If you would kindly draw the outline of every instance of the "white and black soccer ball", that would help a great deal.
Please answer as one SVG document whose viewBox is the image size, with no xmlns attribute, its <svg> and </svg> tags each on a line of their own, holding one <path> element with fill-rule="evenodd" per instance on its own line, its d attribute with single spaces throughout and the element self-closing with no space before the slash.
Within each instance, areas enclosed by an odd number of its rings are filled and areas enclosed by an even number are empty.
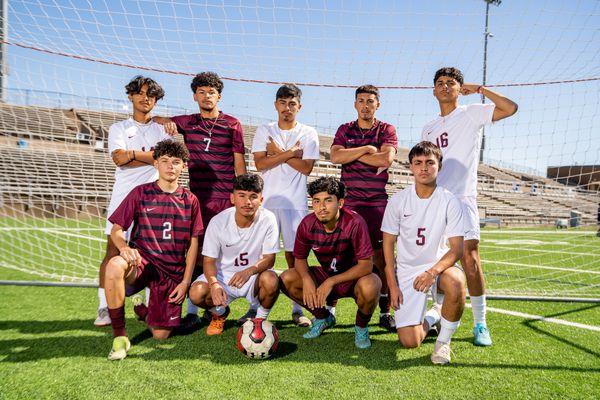
<svg viewBox="0 0 600 400">
<path fill-rule="evenodd" d="M 239 328 L 236 341 L 238 349 L 246 356 L 253 359 L 266 359 L 276 352 L 279 344 L 279 337 L 277 329 L 270 321 L 262 319 L 256 318 L 247 321 Z"/>
</svg>

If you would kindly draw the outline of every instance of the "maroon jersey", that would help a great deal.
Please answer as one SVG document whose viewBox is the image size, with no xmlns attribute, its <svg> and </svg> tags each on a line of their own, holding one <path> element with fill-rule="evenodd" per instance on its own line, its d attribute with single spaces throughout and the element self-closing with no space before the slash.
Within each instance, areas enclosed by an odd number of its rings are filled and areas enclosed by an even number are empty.
<svg viewBox="0 0 600 400">
<path fill-rule="evenodd" d="M 184 141 L 190 153 L 190 159 L 188 163 L 190 190 L 200 199 L 228 199 L 233 189 L 233 180 L 235 176 L 234 161 L 234 153 L 244 154 L 245 150 L 243 139 L 243 131 L 240 121 L 229 115 L 219 112 L 217 119 L 202 118 L 200 114 L 174 116 L 170 119 L 177 125 L 178 130 L 184 137 Z"/>
<path fill-rule="evenodd" d="M 314 213 L 307 215 L 298 226 L 293 254 L 296 259 L 307 259 L 311 249 L 325 272 L 331 276 L 344 272 L 357 264 L 358 260 L 366 259 L 372 256 L 373 252 L 367 226 L 363 218 L 354 212 L 340 209 L 340 216 L 335 231 L 327 234 L 323 223 L 318 220 Z"/>
<path fill-rule="evenodd" d="M 186 254 L 191 237 L 198 236 L 203 233 L 203 226 L 200 214 L 199 200 L 187 189 L 181 186 L 173 193 L 167 193 L 162 191 L 156 182 L 139 185 L 131 191 L 113 214 L 109 217 L 109 221 L 126 229 L 134 222 L 134 227 L 131 234 L 130 245 L 138 250 L 141 256 L 173 279 L 180 281 L 183 277 L 186 264 Z"/>
<path fill-rule="evenodd" d="M 346 204 L 351 205 L 378 206 L 385 206 L 388 198 L 385 188 L 388 178 L 388 173 L 387 169 L 377 174 L 378 167 L 371 166 L 360 161 L 356 160 L 342 165 L 341 180 L 347 187 Z M 353 148 L 367 145 L 371 145 L 381 150 L 382 145 L 390 145 L 397 149 L 397 139 L 395 126 L 376 120 L 370 130 L 364 130 L 359 127 L 357 120 L 342 125 L 338 128 L 332 145 L 339 145 L 345 148 Z"/>
</svg>

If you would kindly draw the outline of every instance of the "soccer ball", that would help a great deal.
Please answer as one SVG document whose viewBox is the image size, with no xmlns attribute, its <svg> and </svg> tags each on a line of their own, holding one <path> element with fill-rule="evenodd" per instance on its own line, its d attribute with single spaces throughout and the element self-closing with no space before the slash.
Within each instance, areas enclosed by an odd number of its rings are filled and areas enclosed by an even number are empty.
<svg viewBox="0 0 600 400">
<path fill-rule="evenodd" d="M 271 356 L 277 350 L 279 343 L 279 337 L 277 329 L 272 323 L 267 320 L 261 319 L 252 319 L 247 321 L 239 328 L 236 341 L 238 349 L 246 356 L 253 359 L 265 359 Z"/>
</svg>

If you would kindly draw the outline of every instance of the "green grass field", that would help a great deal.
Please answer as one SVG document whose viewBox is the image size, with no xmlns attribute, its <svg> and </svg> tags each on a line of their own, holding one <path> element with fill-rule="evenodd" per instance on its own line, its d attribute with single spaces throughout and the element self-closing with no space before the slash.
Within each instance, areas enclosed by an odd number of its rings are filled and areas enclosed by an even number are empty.
<svg viewBox="0 0 600 400">
<path fill-rule="evenodd" d="M 224 334 L 217 337 L 206 337 L 204 328 L 188 336 L 176 336 L 164 342 L 155 342 L 141 323 L 128 318 L 128 333 L 134 345 L 123 362 L 110 362 L 105 359 L 111 345 L 111 328 L 95 328 L 92 323 L 97 305 L 96 289 L 87 288 L 9 286 L 0 286 L 0 399 L 57 398 L 205 398 L 209 399 L 272 398 L 306 399 L 411 398 L 427 399 L 466 398 L 597 398 L 600 391 L 600 304 L 508 301 L 487 301 L 493 310 L 487 315 L 494 342 L 492 348 L 478 348 L 471 344 L 472 313 L 468 308 L 452 343 L 453 360 L 450 366 L 433 366 L 429 361 L 434 339 L 429 339 L 418 349 L 406 350 L 399 347 L 396 336 L 375 326 L 371 327 L 372 349 L 359 351 L 353 345 L 354 304 L 346 298 L 338 304 L 338 325 L 312 342 L 302 338 L 305 329 L 293 327 L 288 320 L 291 306 L 286 297 L 281 296 L 270 315 L 280 331 L 281 348 L 272 359 L 258 362 L 246 359 L 235 347 L 236 328 L 230 320 Z M 567 232 L 519 230 L 499 231 L 491 229 L 484 232 L 482 240 L 482 256 L 492 292 L 520 293 L 530 286 L 533 293 L 600 297 L 600 240 L 593 231 Z M 50 221 L 21 221 L 21 225 L 0 220 L 0 280 L 51 280 L 51 274 L 64 277 L 77 276 L 93 279 L 102 248 L 102 236 L 98 222 Z M 233 303 L 231 320 L 244 313 L 247 304 L 240 300 Z M 47 272 L 32 275 L 30 269 L 37 265 Z M 555 322 L 541 321 L 531 316 L 541 316 L 560 320 Z M 519 312 L 527 315 L 511 315 L 504 312 Z M 128 317 L 133 315 L 128 302 Z"/>
</svg>

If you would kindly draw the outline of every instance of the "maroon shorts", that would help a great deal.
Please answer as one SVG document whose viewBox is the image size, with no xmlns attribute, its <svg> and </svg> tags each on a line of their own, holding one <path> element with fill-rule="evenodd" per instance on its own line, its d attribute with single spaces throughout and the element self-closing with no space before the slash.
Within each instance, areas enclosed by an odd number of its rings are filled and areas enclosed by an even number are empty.
<svg viewBox="0 0 600 400">
<path fill-rule="evenodd" d="M 330 301 L 336 300 L 340 298 L 348 297 L 355 298 L 354 289 L 357 282 L 358 281 L 354 280 L 335 285 L 326 299 L 329 305 Z M 317 286 L 321 285 L 322 283 L 330 277 L 320 266 L 316 267 L 310 267 L 308 270 L 316 282 Z"/>
<path fill-rule="evenodd" d="M 354 211 L 364 219 L 367 225 L 372 246 L 374 249 L 378 249 L 382 247 L 383 235 L 381 229 L 384 214 L 385 210 L 385 206 L 377 206 L 373 207 L 369 206 L 357 206 L 345 204 L 344 208 Z"/>
<path fill-rule="evenodd" d="M 180 322 L 182 305 L 180 304 L 169 303 L 169 296 L 176 287 L 179 284 L 146 260 L 142 259 L 142 265 L 137 268 L 135 282 L 131 285 L 126 285 L 126 295 L 131 296 L 147 287 L 150 289 L 150 297 L 147 302 L 148 312 L 146 321 L 149 326 L 156 327 L 172 328 L 178 326 Z"/>
</svg>

